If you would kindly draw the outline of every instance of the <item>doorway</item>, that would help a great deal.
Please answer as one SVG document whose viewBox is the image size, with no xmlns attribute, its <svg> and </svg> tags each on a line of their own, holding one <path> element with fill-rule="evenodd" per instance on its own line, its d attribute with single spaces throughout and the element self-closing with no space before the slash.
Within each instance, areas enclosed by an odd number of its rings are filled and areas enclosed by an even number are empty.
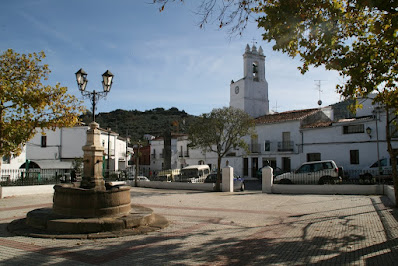
<svg viewBox="0 0 398 266">
<path fill-rule="evenodd" d="M 251 177 L 257 177 L 258 163 L 258 159 L 259 158 L 256 157 L 252 158 L 252 162 L 251 167 L 252 165 Z"/>
</svg>

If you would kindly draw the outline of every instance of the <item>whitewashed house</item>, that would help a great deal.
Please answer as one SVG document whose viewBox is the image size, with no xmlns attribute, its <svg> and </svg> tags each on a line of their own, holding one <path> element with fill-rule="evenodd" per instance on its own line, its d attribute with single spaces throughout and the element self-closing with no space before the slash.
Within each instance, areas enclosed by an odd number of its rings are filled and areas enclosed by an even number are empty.
<svg viewBox="0 0 398 266">
<path fill-rule="evenodd" d="M 40 131 L 26 144 L 22 153 L 19 157 L 9 159 L 3 157 L 2 169 L 13 169 L 24 168 L 26 160 L 29 160 L 29 166 L 33 168 L 48 169 L 73 169 L 72 162 L 77 158 L 83 158 L 83 152 L 82 148 L 86 143 L 86 132 L 89 126 L 76 126 L 69 128 L 58 128 L 54 131 L 50 130 Z M 118 133 L 110 131 L 101 128 L 101 141 L 104 148 L 104 166 L 106 170 L 108 165 L 107 159 L 110 158 L 109 163 L 109 170 L 114 171 L 123 170 L 127 168 L 133 149 L 128 147 L 127 143 L 127 139 L 120 137 Z"/>
<path fill-rule="evenodd" d="M 187 134 L 172 134 L 171 139 L 171 163 L 172 169 L 181 169 L 185 167 L 190 165 L 207 164 L 212 168 L 210 169 L 215 169 L 217 162 L 217 155 L 214 153 L 204 152 L 199 149 L 190 149 L 188 145 L 189 143 Z M 151 147 L 151 164 L 150 166 L 151 170 L 157 172 L 164 169 L 164 141 L 163 137 L 153 139 L 150 143 Z"/>
<path fill-rule="evenodd" d="M 12 156 L 3 156 L 2 158 L 1 169 L 4 170 L 9 170 L 18 169 L 26 160 L 26 147 L 25 145 L 22 149 L 21 154 L 18 156 L 10 155 Z"/>
<path fill-rule="evenodd" d="M 243 110 L 254 118 L 256 123 L 255 129 L 256 134 L 253 138 L 245 137 L 251 151 L 247 154 L 241 150 L 232 151 L 229 155 L 223 159 L 222 166 L 228 160 L 236 174 L 247 177 L 255 177 L 258 169 L 263 167 L 268 160 L 273 168 L 278 167 L 285 171 L 292 171 L 306 161 L 333 159 L 340 166 L 347 170 L 358 170 L 370 165 L 380 159 L 389 157 L 387 150 L 385 129 L 386 121 L 386 116 L 382 109 L 376 107 L 371 104 L 372 98 L 362 100 L 363 108 L 357 110 L 356 114 L 352 114 L 348 111 L 347 106 L 341 103 L 321 108 L 298 110 L 270 114 L 269 110 L 268 89 L 268 84 L 265 78 L 265 58 L 261 48 L 247 46 L 243 55 L 243 71 L 244 77 L 230 84 L 230 106 Z M 172 167 L 179 168 L 193 164 L 207 164 L 215 166 L 217 161 L 217 154 L 203 154 L 200 150 L 189 149 L 189 156 L 184 156 L 184 152 L 188 144 L 187 136 L 176 138 L 172 142 Z M 151 142 L 151 166 L 153 170 L 162 169 L 163 156 L 164 150 L 163 139 L 157 139 Z M 393 147 L 398 148 L 398 136 L 394 136 Z M 181 153 L 182 157 L 174 156 Z"/>
<path fill-rule="evenodd" d="M 333 159 L 338 165 L 351 170 L 359 170 L 372 164 L 379 159 L 385 158 L 389 158 L 386 139 L 386 116 L 385 112 L 378 108 L 371 105 L 372 99 L 367 99 L 364 103 L 364 108 L 356 111 L 356 117 L 336 120 L 330 123 L 318 124 L 314 124 L 302 128 L 303 136 L 303 154 L 306 156 L 301 160 L 318 159 Z M 392 144 L 394 148 L 398 148 L 398 135 L 393 136 Z"/>
</svg>

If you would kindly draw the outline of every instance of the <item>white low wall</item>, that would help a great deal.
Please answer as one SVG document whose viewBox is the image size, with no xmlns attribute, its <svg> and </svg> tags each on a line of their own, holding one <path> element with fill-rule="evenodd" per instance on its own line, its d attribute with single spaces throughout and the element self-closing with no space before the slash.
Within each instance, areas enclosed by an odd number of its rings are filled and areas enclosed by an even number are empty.
<svg viewBox="0 0 398 266">
<path fill-rule="evenodd" d="M 395 206 L 396 204 L 396 202 L 394 190 L 393 186 L 385 186 L 384 189 L 384 195 L 388 196 L 388 197 Z"/>
<path fill-rule="evenodd" d="M 395 198 L 394 190 L 393 186 L 373 185 L 288 185 L 272 184 L 272 193 L 287 194 L 330 194 L 353 195 L 386 195 L 394 204 L 396 203 Z M 145 182 L 138 182 L 138 186 L 141 187 L 165 189 L 188 190 L 211 191 L 215 191 L 215 184 L 211 183 L 193 183 L 171 182 L 165 182 L 157 181 Z M 35 186 L 22 186 L 0 187 L 0 199 L 6 197 L 26 195 L 43 194 L 54 193 L 53 185 L 37 185 Z M 127 185 L 134 186 L 134 182 L 126 182 Z"/>
<path fill-rule="evenodd" d="M 138 186 L 141 187 L 152 188 L 167 189 L 188 190 L 210 191 L 215 191 L 215 184 L 211 183 L 195 183 L 173 182 L 151 181 L 150 182 L 140 181 L 142 182 L 138 182 Z M 130 184 L 127 182 L 128 185 L 134 186 L 134 183 Z"/>
<path fill-rule="evenodd" d="M 2 198 L 14 196 L 28 195 L 39 194 L 43 194 L 54 193 L 54 188 L 53 190 L 54 185 L 36 185 L 34 186 L 14 186 L 0 187 L 0 198 Z"/>
<path fill-rule="evenodd" d="M 271 189 L 272 193 L 287 194 L 325 194 L 360 195 L 378 195 L 383 194 L 383 185 L 355 185 L 351 184 L 343 185 L 299 185 L 277 184 L 273 184 Z"/>
</svg>

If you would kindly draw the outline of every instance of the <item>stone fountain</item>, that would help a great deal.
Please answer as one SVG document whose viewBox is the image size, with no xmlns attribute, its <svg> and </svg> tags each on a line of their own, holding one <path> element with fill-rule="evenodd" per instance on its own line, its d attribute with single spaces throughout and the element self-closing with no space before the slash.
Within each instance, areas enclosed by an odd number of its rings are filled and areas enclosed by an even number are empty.
<svg viewBox="0 0 398 266">
<path fill-rule="evenodd" d="M 112 186 L 104 181 L 102 171 L 104 149 L 101 144 L 99 126 L 96 122 L 92 122 L 87 133 L 87 143 L 83 146 L 84 156 L 84 168 L 82 181 L 70 184 L 54 185 L 53 207 L 34 210 L 28 213 L 26 218 L 14 221 L 8 225 L 9 231 L 22 235 L 57 238 L 104 238 L 135 234 L 161 229 L 168 225 L 167 220 L 162 216 L 155 214 L 151 209 L 131 204 L 130 187 L 124 185 Z"/>
</svg>

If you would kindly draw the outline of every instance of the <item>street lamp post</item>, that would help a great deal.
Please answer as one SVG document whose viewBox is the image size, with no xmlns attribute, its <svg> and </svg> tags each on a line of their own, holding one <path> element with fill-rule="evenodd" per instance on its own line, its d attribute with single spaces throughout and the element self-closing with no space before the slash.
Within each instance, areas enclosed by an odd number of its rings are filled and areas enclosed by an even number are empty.
<svg viewBox="0 0 398 266">
<path fill-rule="evenodd" d="M 138 179 L 139 165 L 140 149 L 141 145 L 141 141 L 139 139 L 137 147 L 136 166 L 135 177 L 135 185 L 137 188 L 138 184 L 137 183 Z"/>
<path fill-rule="evenodd" d="M 113 81 L 113 79 L 114 75 L 108 70 L 102 75 L 102 79 L 103 91 L 98 92 L 94 90 L 92 92 L 88 91 L 86 91 L 86 87 L 88 82 L 87 78 L 87 74 L 82 68 L 75 73 L 78 86 L 80 91 L 83 96 L 84 97 L 90 99 L 90 101 L 92 105 L 92 111 L 93 121 L 95 121 L 95 114 L 96 104 L 98 100 L 106 96 L 110 91 Z"/>
<path fill-rule="evenodd" d="M 111 128 L 109 128 L 107 129 L 108 133 L 108 150 L 107 154 L 108 152 L 107 161 L 107 173 L 106 175 L 109 180 L 110 168 L 110 157 L 111 155 L 110 142 Z"/>
</svg>

